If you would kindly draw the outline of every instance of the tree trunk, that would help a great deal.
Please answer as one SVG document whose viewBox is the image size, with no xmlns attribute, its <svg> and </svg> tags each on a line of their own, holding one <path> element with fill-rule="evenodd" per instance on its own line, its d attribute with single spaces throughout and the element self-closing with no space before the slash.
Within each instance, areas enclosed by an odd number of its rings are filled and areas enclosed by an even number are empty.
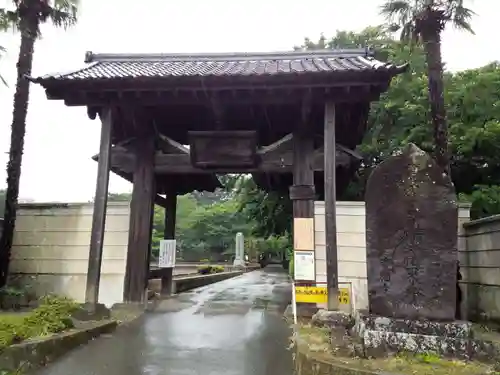
<svg viewBox="0 0 500 375">
<path fill-rule="evenodd" d="M 442 167 L 445 172 L 450 176 L 450 160 L 448 148 L 448 130 L 445 106 L 444 97 L 443 72 L 443 67 L 441 55 L 440 32 L 437 30 L 429 30 L 423 34 L 424 46 L 428 70 L 428 85 L 430 108 L 431 119 L 433 126 L 435 146 L 435 159 L 438 165 Z"/>
<path fill-rule="evenodd" d="M 16 88 L 14 96 L 13 115 L 11 130 L 11 140 L 9 154 L 9 160 L 7 166 L 7 187 L 5 199 L 5 204 L 4 225 L 2 237 L 0 241 L 0 287 L 4 286 L 7 281 L 13 237 L 15 226 L 19 189 L 24 142 L 29 96 L 29 81 L 24 77 L 31 74 L 34 48 L 34 44 L 37 36 L 38 22 L 36 18 L 32 20 L 27 19 L 21 20 L 21 42 L 17 66 L 17 79 Z"/>
</svg>

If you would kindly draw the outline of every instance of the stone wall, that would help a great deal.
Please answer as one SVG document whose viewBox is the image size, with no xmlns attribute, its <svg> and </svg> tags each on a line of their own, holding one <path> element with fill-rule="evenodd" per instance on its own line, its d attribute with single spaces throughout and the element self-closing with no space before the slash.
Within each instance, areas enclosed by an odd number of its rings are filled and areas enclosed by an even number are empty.
<svg viewBox="0 0 500 375">
<path fill-rule="evenodd" d="M 461 248 L 460 256 L 462 279 L 462 287 L 464 299 L 464 306 L 463 311 L 468 319 L 477 320 L 482 320 L 486 319 L 500 322 L 500 215 L 495 215 L 487 218 L 471 221 L 465 224 L 463 228 L 463 241 L 466 245 Z"/>
<path fill-rule="evenodd" d="M 352 309 L 368 309 L 368 300 L 366 258 L 365 213 L 365 202 L 337 202 L 337 237 L 339 282 L 341 287 L 350 285 L 352 292 Z M 315 247 L 316 269 L 316 282 L 321 283 L 326 283 L 326 265 L 324 205 L 324 201 L 315 201 Z M 465 247 L 462 224 L 469 220 L 470 205 L 462 205 L 459 210 L 459 237 L 458 248 L 463 251 Z"/>
<path fill-rule="evenodd" d="M 11 263 L 11 283 L 18 281 L 33 286 L 38 294 L 55 293 L 68 296 L 83 303 L 85 297 L 86 279 L 93 208 L 93 203 L 75 203 L 73 204 L 22 204 L 18 210 Z M 107 213 L 99 301 L 108 305 L 122 301 L 128 237 L 129 217 L 129 202 L 109 202 Z"/>
</svg>

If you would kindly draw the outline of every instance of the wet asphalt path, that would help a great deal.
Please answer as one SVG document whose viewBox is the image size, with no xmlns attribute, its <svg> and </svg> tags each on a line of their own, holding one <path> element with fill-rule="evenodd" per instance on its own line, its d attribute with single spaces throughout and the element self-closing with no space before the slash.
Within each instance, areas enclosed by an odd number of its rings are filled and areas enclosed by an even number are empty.
<svg viewBox="0 0 500 375">
<path fill-rule="evenodd" d="M 124 327 L 112 335 L 100 338 L 71 352 L 60 360 L 39 371 L 37 375 L 196 375 L 293 375 L 292 354 L 288 349 L 290 332 L 282 314 L 291 297 L 291 287 L 282 268 L 269 268 L 252 272 L 189 292 L 164 301 L 152 312 L 147 313 L 129 327 Z"/>
</svg>

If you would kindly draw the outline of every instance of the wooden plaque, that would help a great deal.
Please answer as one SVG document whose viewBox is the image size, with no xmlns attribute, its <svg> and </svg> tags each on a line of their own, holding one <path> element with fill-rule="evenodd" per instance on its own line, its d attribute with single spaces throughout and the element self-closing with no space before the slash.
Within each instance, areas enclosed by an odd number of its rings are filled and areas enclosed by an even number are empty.
<svg viewBox="0 0 500 375">
<path fill-rule="evenodd" d="M 201 168 L 210 168 L 233 167 L 249 168 L 257 166 L 257 133 L 254 131 L 194 131 L 189 133 L 191 162 L 194 167 Z"/>
<path fill-rule="evenodd" d="M 314 238 L 314 218 L 295 218 L 293 224 L 294 250 L 309 250 L 314 251 L 315 247 Z"/>
</svg>

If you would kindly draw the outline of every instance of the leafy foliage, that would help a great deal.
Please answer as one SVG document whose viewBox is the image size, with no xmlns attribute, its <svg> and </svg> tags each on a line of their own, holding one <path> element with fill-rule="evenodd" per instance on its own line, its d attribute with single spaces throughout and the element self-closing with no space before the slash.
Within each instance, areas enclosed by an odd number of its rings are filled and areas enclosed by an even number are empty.
<svg viewBox="0 0 500 375">
<path fill-rule="evenodd" d="M 259 238 L 267 238 L 274 235 L 283 235 L 287 233 L 291 233 L 292 205 L 288 195 L 289 194 L 276 192 L 268 192 L 258 188 L 254 181 L 248 176 L 240 176 L 239 180 L 235 185 L 238 211 L 244 215 L 247 219 L 252 221 L 254 225 L 251 232 L 252 235 Z"/>
<path fill-rule="evenodd" d="M 231 193 L 227 191 L 219 191 L 215 193 L 197 192 L 177 197 L 176 228 L 176 235 L 179 260 L 196 261 L 203 259 L 215 261 L 228 260 L 234 253 L 235 234 L 241 232 L 246 236 L 250 235 L 254 221 L 248 219 L 243 213 L 238 211 L 238 203 L 234 198 L 230 198 Z M 165 224 L 164 220 L 165 212 L 163 208 L 156 206 L 153 221 L 152 252 L 154 257 L 158 256 L 160 240 L 164 238 Z M 110 193 L 109 200 L 125 201 L 130 200 L 130 194 L 116 194 Z"/>
<path fill-rule="evenodd" d="M 78 304 L 71 300 L 63 297 L 51 296 L 46 296 L 41 300 L 41 304 L 31 312 L 24 315 L 20 314 L 7 315 L 0 318 L 0 349 L 7 346 L 24 340 L 28 338 L 43 336 L 60 332 L 73 327 L 73 323 L 71 319 L 72 314 L 78 308 Z"/>
<path fill-rule="evenodd" d="M 211 274 L 224 272 L 225 268 L 223 266 L 213 265 L 204 265 L 198 267 L 197 272 L 200 274 Z"/>
<path fill-rule="evenodd" d="M 473 33 L 470 22 L 475 13 L 470 9 L 464 6 L 464 0 L 389 0 L 381 6 L 381 13 L 388 18 L 390 23 L 389 28 L 392 31 L 400 31 L 400 35 L 401 41 L 408 42 L 418 42 L 425 32 L 422 23 L 429 19 L 433 15 L 438 17 L 437 24 L 439 28 L 438 32 L 442 31 L 448 23 L 457 28 Z"/>
<path fill-rule="evenodd" d="M 58 27 L 67 28 L 74 25 L 77 21 L 78 0 L 53 0 L 39 1 L 17 0 L 12 0 L 12 7 L 0 8 L 0 30 L 4 30 L 8 28 L 13 27 L 23 33 L 27 32 L 26 27 L 26 21 L 37 21 L 31 24 L 36 29 L 28 32 L 34 31 L 37 36 L 40 36 L 40 25 L 47 22 L 51 22 L 54 26 Z"/>
</svg>

